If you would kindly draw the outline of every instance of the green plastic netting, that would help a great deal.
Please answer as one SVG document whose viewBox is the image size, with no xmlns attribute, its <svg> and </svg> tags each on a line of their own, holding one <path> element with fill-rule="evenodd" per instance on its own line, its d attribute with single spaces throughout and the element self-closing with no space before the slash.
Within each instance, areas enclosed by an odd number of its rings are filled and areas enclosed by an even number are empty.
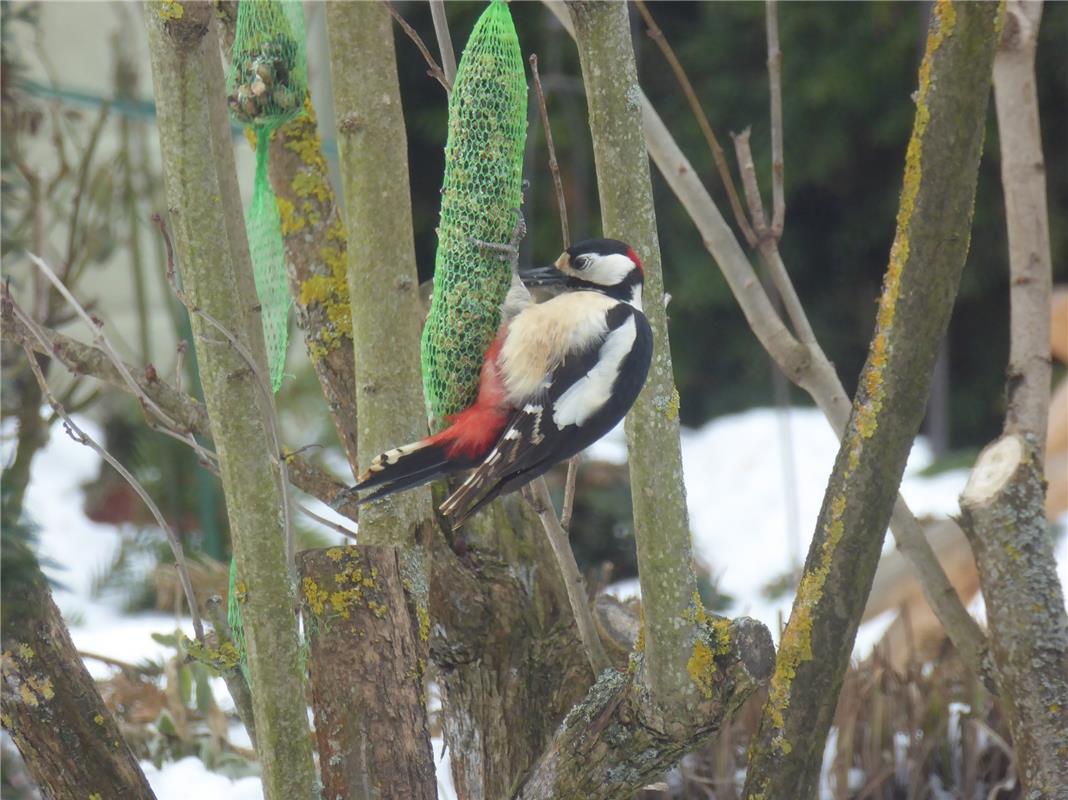
<svg viewBox="0 0 1068 800">
<path fill-rule="evenodd" d="M 463 52 L 449 103 L 447 143 L 432 306 L 422 337 L 422 369 L 425 395 L 435 426 L 469 406 L 477 395 L 482 360 L 500 322 L 500 307 L 510 286 L 510 270 L 497 253 L 483 249 L 472 240 L 507 244 L 513 233 L 522 194 L 522 161 L 526 135 L 527 84 L 517 34 L 507 5 L 501 0 L 493 0 L 478 20 Z"/>
<path fill-rule="evenodd" d="M 257 163 L 254 190 L 246 218 L 246 224 L 257 292 L 259 298 L 272 386 L 277 392 L 283 376 L 288 335 L 288 313 L 291 301 L 286 280 L 284 248 L 276 199 L 268 178 L 268 148 L 272 131 L 302 112 L 307 85 L 306 55 L 302 3 L 298 0 L 243 0 L 238 7 L 237 28 L 227 80 L 228 102 L 232 116 L 255 133 Z"/>
<path fill-rule="evenodd" d="M 229 574 L 227 616 L 229 625 L 231 629 L 231 638 L 240 658 L 239 665 L 247 683 L 249 678 L 247 662 L 247 654 L 240 603 L 236 561 L 236 557 L 231 556 Z"/>
</svg>

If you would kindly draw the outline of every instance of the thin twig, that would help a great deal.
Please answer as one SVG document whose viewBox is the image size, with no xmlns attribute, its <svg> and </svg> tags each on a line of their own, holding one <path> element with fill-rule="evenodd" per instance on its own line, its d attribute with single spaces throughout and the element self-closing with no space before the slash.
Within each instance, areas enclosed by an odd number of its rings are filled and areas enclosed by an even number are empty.
<svg viewBox="0 0 1068 800">
<path fill-rule="evenodd" d="M 571 245 L 566 203 L 559 166 L 556 156 L 555 148 L 542 85 L 538 69 L 538 58 L 536 54 L 531 54 L 529 58 L 536 96 L 545 134 L 548 152 L 549 166 L 553 179 L 560 220 L 563 245 L 565 249 Z"/>
<path fill-rule="evenodd" d="M 452 81 L 446 77 L 445 73 L 435 60 L 419 35 L 409 23 L 396 11 L 388 0 L 381 0 L 393 18 L 420 51 L 429 67 L 428 74 L 436 79 L 443 87 L 447 93 L 451 93 L 452 87 Z"/>
<path fill-rule="evenodd" d="M 444 0 L 429 0 L 431 12 L 443 68 L 444 75 L 450 87 L 455 81 L 457 65 L 445 10 Z"/>
<path fill-rule="evenodd" d="M 93 660 L 122 670 L 128 672 L 151 676 L 159 675 L 161 671 L 157 665 L 153 664 L 148 664 L 141 666 L 107 656 L 82 650 L 78 650 L 78 655 L 83 659 Z"/>
<path fill-rule="evenodd" d="M 91 130 L 89 139 L 78 170 L 75 193 L 72 199 L 72 205 L 68 236 L 66 261 L 64 265 L 64 280 L 71 279 L 77 247 L 76 242 L 79 227 L 79 219 L 82 202 L 86 193 L 89 174 L 92 161 L 100 139 L 101 134 L 108 117 L 110 104 L 106 102 L 101 105 L 95 124 Z"/>
<path fill-rule="evenodd" d="M 157 227 L 163 239 L 166 253 L 166 277 L 172 291 L 189 313 L 200 317 L 220 333 L 241 357 L 249 368 L 264 400 L 263 415 L 271 441 L 275 464 L 279 471 L 284 537 L 291 580 L 296 586 L 297 576 L 295 558 L 295 536 L 292 523 L 291 500 L 289 492 L 287 467 L 284 458 L 270 382 L 257 360 L 236 335 L 212 315 L 192 303 L 178 284 L 173 244 L 165 222 L 160 214 L 153 214 L 151 220 Z"/>
<path fill-rule="evenodd" d="M 188 571 L 181 542 L 141 483 L 108 451 L 94 440 L 74 422 L 52 392 L 41 370 L 34 352 L 28 347 L 24 347 L 30 367 L 44 395 L 57 414 L 62 418 L 65 429 L 72 440 L 89 447 L 96 452 L 118 472 L 136 492 L 149 509 L 158 524 L 165 534 L 174 556 L 179 577 L 190 611 L 195 635 L 198 640 L 203 640 L 204 631 L 191 580 Z"/>
<path fill-rule="evenodd" d="M 544 478 L 537 478 L 530 486 L 528 501 L 539 517 L 556 558 L 588 660 L 595 676 L 611 666 L 596 629 L 586 594 L 583 587 L 583 580 L 576 563 L 567 535 L 556 516 Z"/>
<path fill-rule="evenodd" d="M 560 523 L 565 531 L 569 532 L 573 514 L 576 491 L 576 485 L 579 456 L 577 455 L 569 459 L 567 472 L 565 480 L 563 504 L 561 512 Z"/>
<path fill-rule="evenodd" d="M 663 53 L 684 93 L 712 154 L 718 172 L 727 194 L 736 222 L 750 246 L 755 248 L 757 241 L 754 231 L 747 218 L 740 202 L 725 154 L 716 137 L 708 119 L 685 71 L 663 33 L 656 23 L 643 0 L 634 1 L 649 29 L 647 33 Z"/>
<path fill-rule="evenodd" d="M 733 138 L 747 200 L 753 215 L 754 225 L 758 240 L 758 251 L 767 268 L 799 341 L 807 347 L 814 347 L 816 342 L 813 330 L 780 255 L 776 237 L 766 223 L 749 141 L 751 131 L 747 130 Z"/>
<path fill-rule="evenodd" d="M 297 508 L 308 517 L 354 541 L 358 541 L 358 536 L 356 532 L 339 524 L 329 520 L 314 512 L 303 504 L 297 503 Z"/>
<path fill-rule="evenodd" d="M 546 139 L 550 171 L 553 179 L 560 220 L 562 240 L 565 249 L 570 246 L 570 232 L 561 175 L 557 158 L 542 84 L 538 68 L 538 59 L 536 54 L 531 54 L 529 58 L 535 91 Z M 569 460 L 565 483 L 564 500 L 560 520 L 560 524 L 565 531 L 569 530 L 575 498 L 575 486 L 577 475 L 578 455 Z"/>
<path fill-rule="evenodd" d="M 214 463 L 215 456 L 200 445 L 188 430 L 169 415 L 141 388 L 111 342 L 103 332 L 103 323 L 91 315 L 69 290 L 45 261 L 32 253 L 27 253 L 29 257 L 38 269 L 53 285 L 79 318 L 87 325 L 92 333 L 94 342 L 107 355 L 108 359 L 141 406 L 150 427 L 187 443 L 193 448 L 201 462 L 207 465 Z M 37 338 L 47 345 L 47 340 L 41 339 L 43 333 L 36 322 L 11 301 L 16 315 Z M 155 425 L 149 417 L 147 411 L 151 411 L 163 425 Z"/>
<path fill-rule="evenodd" d="M 770 119 L 771 129 L 773 213 L 770 231 L 772 237 L 778 242 L 783 233 L 785 212 L 782 104 L 782 53 L 780 48 L 777 9 L 778 0 L 766 0 L 766 23 L 768 54 L 767 64 L 769 76 L 770 98 Z"/>
</svg>

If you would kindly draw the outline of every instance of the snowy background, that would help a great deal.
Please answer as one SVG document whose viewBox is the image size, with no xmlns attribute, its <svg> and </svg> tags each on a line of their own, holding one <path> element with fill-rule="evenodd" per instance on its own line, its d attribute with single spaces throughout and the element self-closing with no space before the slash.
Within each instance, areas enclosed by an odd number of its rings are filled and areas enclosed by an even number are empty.
<svg viewBox="0 0 1068 800">
<path fill-rule="evenodd" d="M 756 616 L 776 635 L 780 620 L 789 617 L 792 596 L 769 601 L 762 592 L 763 587 L 804 560 L 838 444 L 821 414 L 814 409 L 756 410 L 713 420 L 699 430 L 684 430 L 682 440 L 688 502 L 696 554 L 712 567 L 719 589 L 735 599 L 729 614 Z M 36 457 L 25 506 L 39 527 L 39 553 L 56 585 L 55 599 L 68 621 L 77 648 L 128 662 L 165 658 L 172 652 L 152 639 L 151 633 L 172 633 L 177 623 L 191 636 L 190 622 L 162 613 L 124 614 L 119 597 L 95 596 L 91 590 L 92 580 L 112 558 L 121 536 L 114 526 L 91 523 L 84 516 L 81 485 L 97 475 L 100 458 L 86 447 L 77 444 L 55 428 L 49 445 Z M 250 800 L 263 798 L 258 778 L 234 780 L 208 771 L 200 760 L 191 757 L 156 768 L 146 761 L 142 766 L 159 800 Z M 921 438 L 913 449 L 901 489 L 916 515 L 955 513 L 968 471 L 956 470 L 925 478 L 917 474 L 931 462 L 930 450 Z M 625 462 L 626 453 L 620 428 L 590 449 L 589 457 Z M 890 621 L 886 614 L 861 627 L 854 655 L 865 656 Z M 441 800 L 454 798 L 440 740 L 434 742 Z M 1062 586 L 1068 585 L 1068 542 L 1061 536 L 1056 547 Z M 114 669 L 92 659 L 86 663 L 95 677 L 107 677 Z M 77 420 L 96 440 L 102 440 L 101 430 L 89 420 Z M 622 596 L 636 592 L 636 580 L 614 587 Z M 230 699 L 220 679 L 214 695 L 223 704 Z M 231 735 L 236 744 L 248 744 L 238 725 Z M 11 436 L 4 435 L 3 459 L 10 459 Z"/>
</svg>

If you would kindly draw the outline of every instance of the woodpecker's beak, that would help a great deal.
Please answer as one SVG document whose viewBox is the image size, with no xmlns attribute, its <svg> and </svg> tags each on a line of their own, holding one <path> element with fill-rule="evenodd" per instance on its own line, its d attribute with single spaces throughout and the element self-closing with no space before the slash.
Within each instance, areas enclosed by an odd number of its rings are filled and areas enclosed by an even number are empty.
<svg viewBox="0 0 1068 800">
<path fill-rule="evenodd" d="M 523 283 L 528 287 L 541 287 L 562 286 L 566 281 L 568 276 L 561 272 L 553 265 L 534 268 L 524 270 L 520 270 L 519 276 Z"/>
</svg>

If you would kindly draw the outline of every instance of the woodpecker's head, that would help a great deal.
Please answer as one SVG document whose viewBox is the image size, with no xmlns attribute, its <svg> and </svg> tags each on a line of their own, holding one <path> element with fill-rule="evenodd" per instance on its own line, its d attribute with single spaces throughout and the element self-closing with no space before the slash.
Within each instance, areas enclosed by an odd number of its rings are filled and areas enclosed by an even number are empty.
<svg viewBox="0 0 1068 800">
<path fill-rule="evenodd" d="M 634 250 L 626 243 L 612 239 L 593 239 L 577 243 L 563 252 L 553 265 L 524 271 L 520 276 L 528 286 L 561 286 L 566 289 L 577 290 L 598 291 L 640 307 L 643 278 L 643 270 L 641 262 Z"/>
</svg>

